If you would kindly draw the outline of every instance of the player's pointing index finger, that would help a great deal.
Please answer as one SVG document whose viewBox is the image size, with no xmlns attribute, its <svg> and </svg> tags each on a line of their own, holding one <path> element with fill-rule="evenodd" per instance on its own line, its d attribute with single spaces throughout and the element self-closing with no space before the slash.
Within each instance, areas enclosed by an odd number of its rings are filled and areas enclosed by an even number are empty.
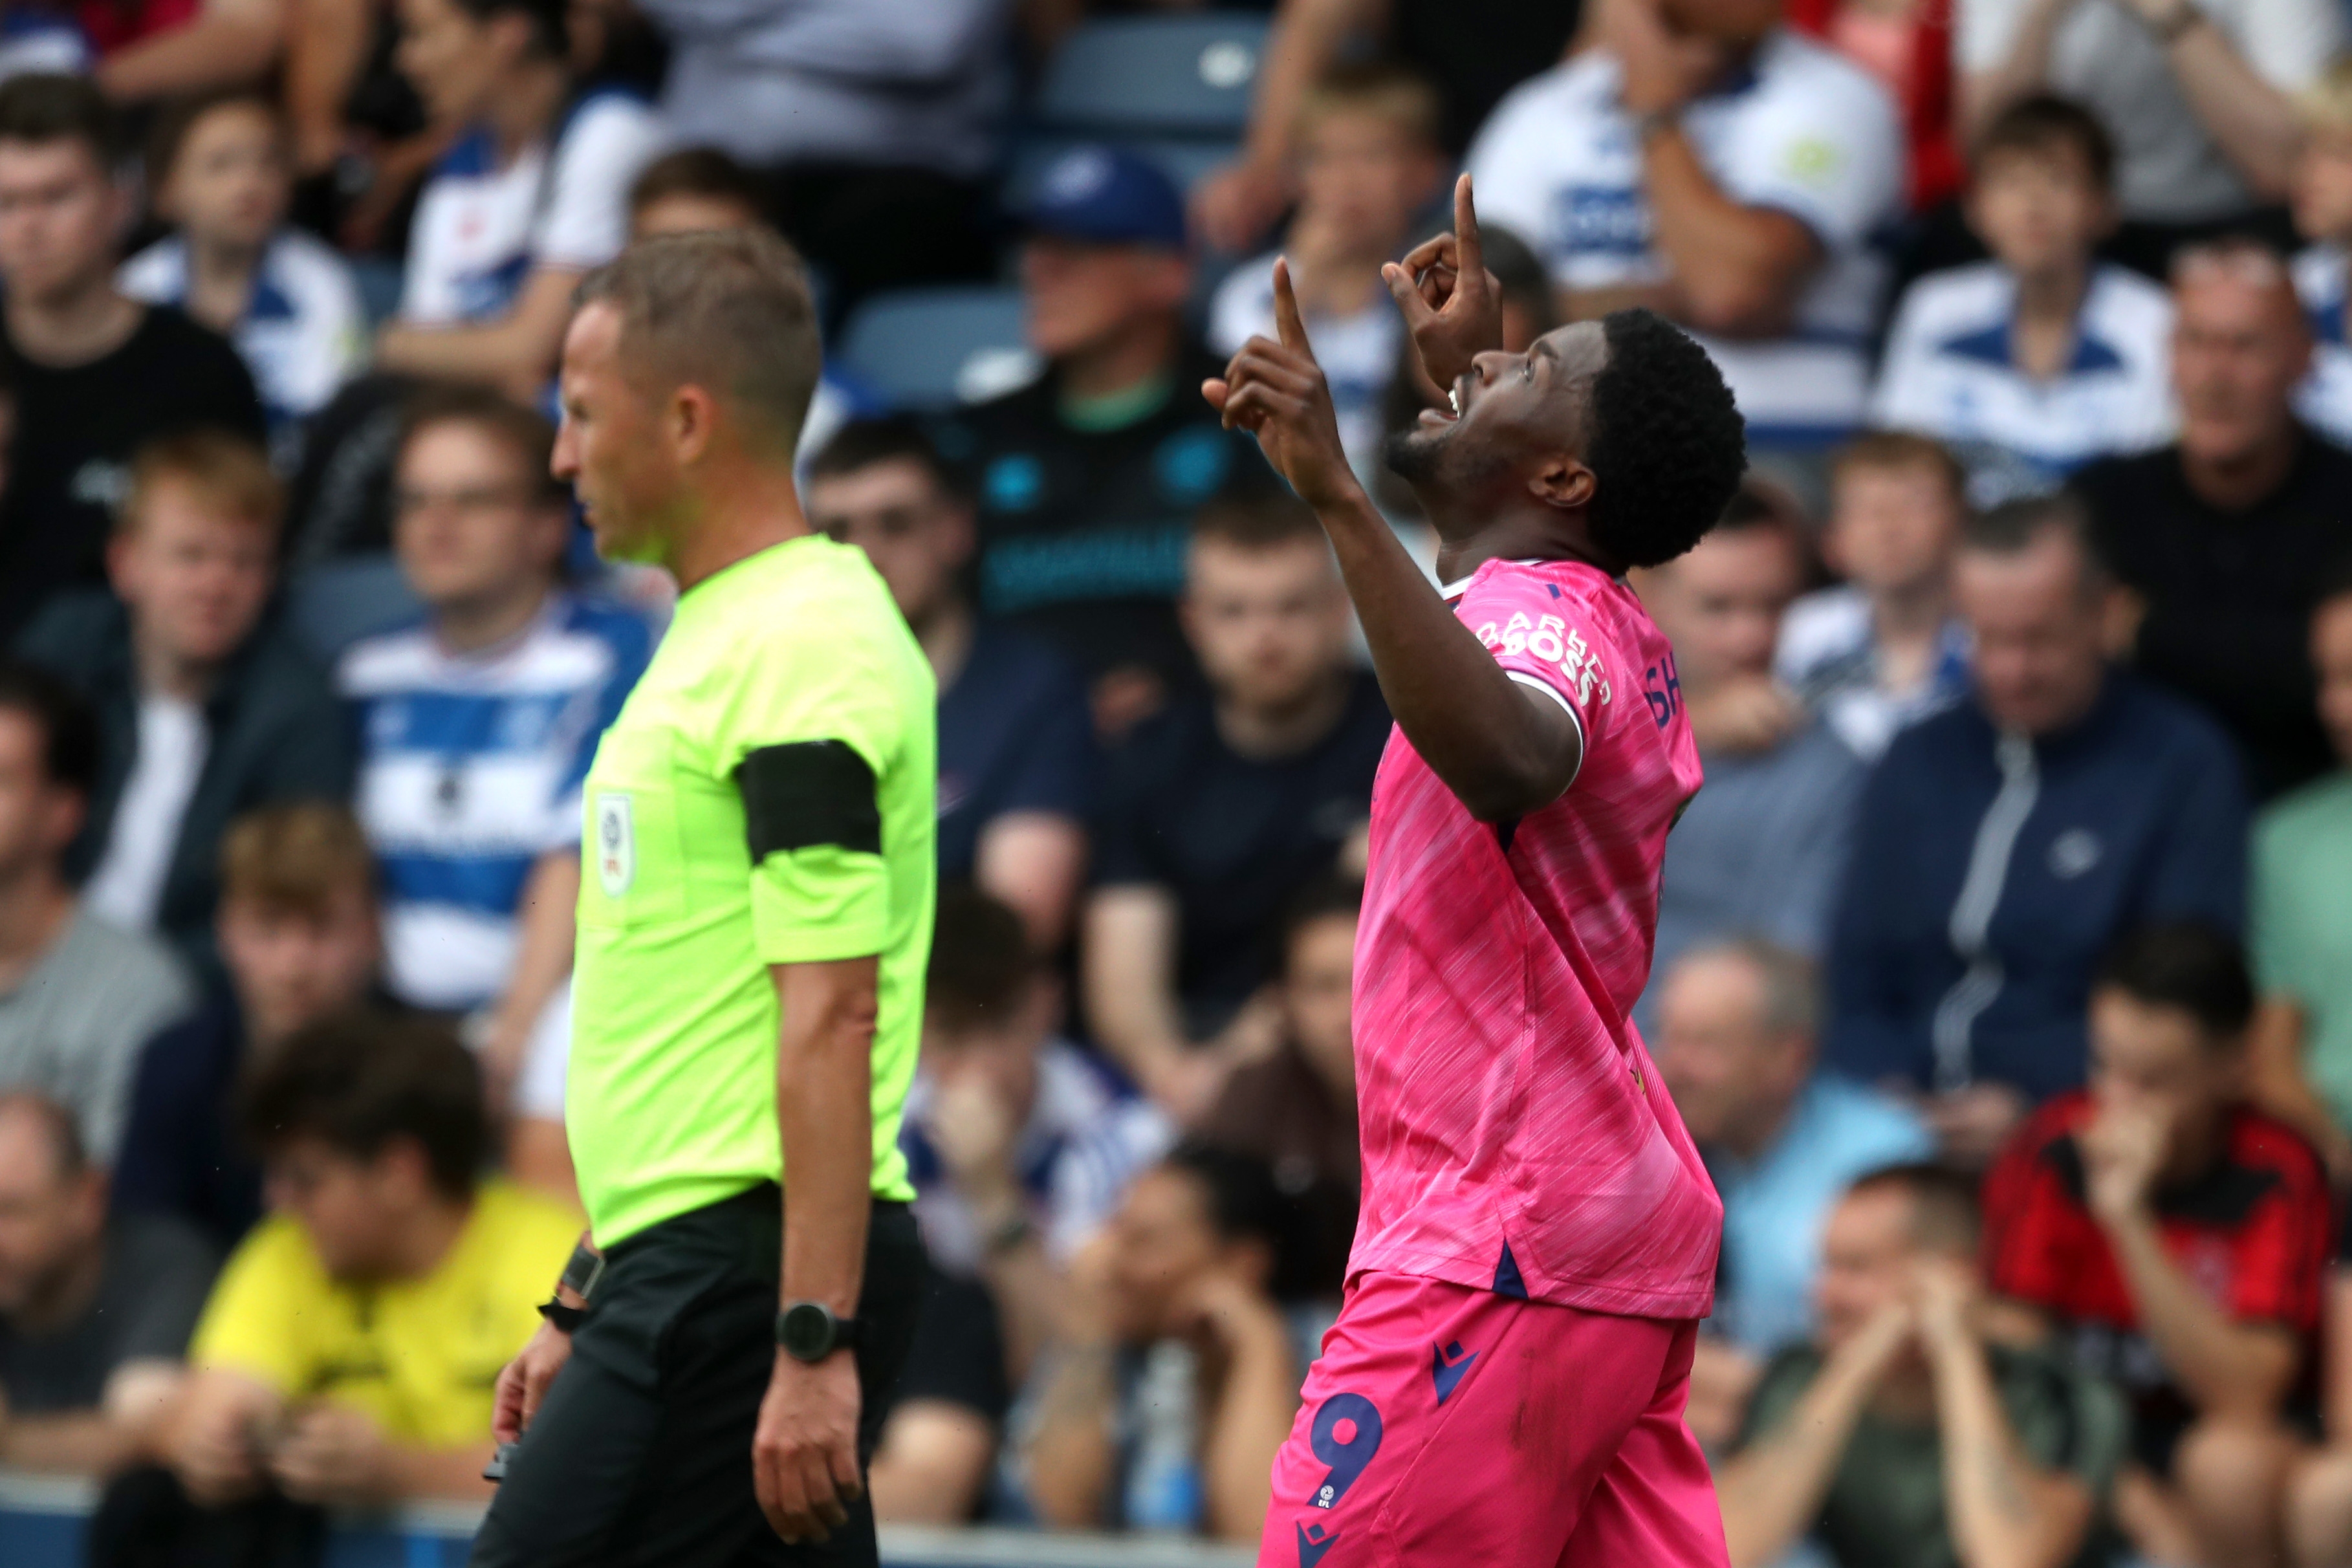
<svg viewBox="0 0 2352 1568">
<path fill-rule="evenodd" d="M 1475 210 L 1471 175 L 1465 171 L 1457 179 L 1454 198 L 1456 244 L 1456 258 L 1459 275 L 1465 279 L 1479 279 L 1483 273 L 1483 251 Z"/>
<path fill-rule="evenodd" d="M 1284 346 L 1307 353 L 1311 353 L 1296 299 L 1286 258 L 1277 258 L 1274 265 L 1275 313 L 1279 340 Z"/>
</svg>

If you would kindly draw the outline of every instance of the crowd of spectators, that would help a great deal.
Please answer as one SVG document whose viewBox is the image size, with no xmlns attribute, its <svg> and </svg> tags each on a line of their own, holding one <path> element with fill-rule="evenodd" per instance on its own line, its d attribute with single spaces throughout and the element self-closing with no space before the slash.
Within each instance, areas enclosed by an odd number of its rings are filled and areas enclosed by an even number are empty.
<svg viewBox="0 0 2352 1568">
<path fill-rule="evenodd" d="M 1446 222 L 1450 174 L 1468 171 L 1511 347 L 1561 321 L 1646 304 L 1701 339 L 1747 416 L 1752 472 L 1709 538 L 1633 582 L 1675 650 L 1657 671 L 1595 671 L 1604 700 L 1684 706 L 1707 776 L 1668 842 L 1652 981 L 1633 1014 L 1726 1202 L 1717 1310 L 1699 1340 L 1688 1418 L 1716 1460 L 1733 1562 L 1762 1568 L 1801 1552 L 1842 1568 L 2352 1565 L 2352 63 L 2332 0 L 1270 0 L 1246 135 L 1187 189 L 1149 144 L 1019 142 L 1038 68 L 1087 16 L 1206 8 L 1167 0 L 23 0 L 0 10 L 0 1464 L 101 1477 L 95 1562 L 309 1561 L 332 1510 L 486 1495 L 489 1374 L 522 1341 L 578 1226 L 562 1113 L 584 769 L 661 635 L 674 591 L 656 573 L 594 560 L 549 464 L 557 351 L 577 279 L 638 236 L 772 224 L 808 260 L 829 329 L 907 285 L 1003 279 L 1022 295 L 1024 350 L 965 370 L 954 406 L 904 406 L 829 363 L 799 450 L 808 520 L 871 559 L 937 678 L 941 886 L 922 1060 L 904 1133 L 930 1259 L 917 1342 L 871 1460 L 878 1517 L 1257 1538 L 1270 1462 L 1344 1285 L 1360 1182 L 1349 1002 L 1372 790 L 1392 728 L 1318 524 L 1195 389 L 1272 316 L 1270 259 L 1286 256 L 1352 460 L 1409 546 L 1432 558 L 1410 491 L 1380 475 L 1384 439 L 1444 395 L 1416 374 L 1388 266 Z"/>
</svg>

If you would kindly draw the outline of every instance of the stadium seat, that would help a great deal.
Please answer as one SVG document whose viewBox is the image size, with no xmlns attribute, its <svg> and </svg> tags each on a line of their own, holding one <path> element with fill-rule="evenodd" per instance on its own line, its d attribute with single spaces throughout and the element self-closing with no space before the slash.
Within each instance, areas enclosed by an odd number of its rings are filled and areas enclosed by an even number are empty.
<svg viewBox="0 0 2352 1568">
<path fill-rule="evenodd" d="M 1100 19 L 1080 27 L 1058 48 L 1046 68 L 1034 110 L 1040 126 L 1055 132 L 1102 136 L 1125 141 L 1170 136 L 1232 142 L 1246 125 L 1268 24 L 1263 16 L 1213 13 L 1201 16 Z"/>
<path fill-rule="evenodd" d="M 300 571 L 289 586 L 288 608 L 291 628 L 316 657 L 331 664 L 351 643 L 422 613 L 423 608 L 390 556 L 365 556 L 333 561 Z"/>
<path fill-rule="evenodd" d="M 854 310 L 839 340 L 835 358 L 846 374 L 895 405 L 937 409 L 999 391 L 1024 378 L 1020 291 L 1013 287 L 935 287 L 895 291 L 871 297 Z"/>
</svg>

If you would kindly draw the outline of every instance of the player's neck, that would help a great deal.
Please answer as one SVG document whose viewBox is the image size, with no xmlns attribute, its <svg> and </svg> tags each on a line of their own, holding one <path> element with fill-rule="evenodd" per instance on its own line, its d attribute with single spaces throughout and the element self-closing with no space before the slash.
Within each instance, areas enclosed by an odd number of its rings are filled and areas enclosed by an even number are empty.
<svg viewBox="0 0 2352 1568">
<path fill-rule="evenodd" d="M 1577 561 L 1595 567 L 1612 576 L 1622 575 L 1624 565 L 1583 536 L 1580 518 L 1571 524 L 1548 509 L 1542 513 L 1522 511 L 1485 519 L 1448 518 L 1433 508 L 1430 512 L 1440 539 L 1435 565 L 1440 583 L 1462 582 L 1490 560 Z"/>
<path fill-rule="evenodd" d="M 730 566 L 773 546 L 811 532 L 789 467 L 744 462 L 711 477 L 703 487 L 694 516 L 675 533 L 667 564 L 682 594 Z"/>
<path fill-rule="evenodd" d="M 499 93 L 487 118 L 499 150 L 501 167 L 520 155 L 524 150 L 553 129 L 572 88 L 569 74 L 561 64 L 551 61 L 534 61 L 518 68 L 507 89 Z"/>
<path fill-rule="evenodd" d="M 1291 757 L 1310 750 L 1336 727 L 1347 707 L 1351 684 L 1345 670 L 1335 670 L 1329 678 L 1281 706 L 1250 706 L 1218 696 L 1214 702 L 1214 718 L 1221 739 L 1234 752 L 1246 758 L 1264 760 Z"/>
<path fill-rule="evenodd" d="M 384 1280 L 413 1280 L 428 1277 L 441 1267 L 464 1233 L 478 1194 L 470 1194 L 459 1201 L 436 1195 L 404 1216 L 383 1260 Z"/>
</svg>

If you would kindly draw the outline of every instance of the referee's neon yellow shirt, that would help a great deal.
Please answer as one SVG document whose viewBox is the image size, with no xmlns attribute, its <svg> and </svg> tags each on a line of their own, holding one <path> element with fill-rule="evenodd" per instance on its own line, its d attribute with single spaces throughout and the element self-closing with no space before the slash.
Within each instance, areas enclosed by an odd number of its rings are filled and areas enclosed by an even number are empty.
<svg viewBox="0 0 2352 1568">
<path fill-rule="evenodd" d="M 650 664 L 601 742 L 585 783 L 583 854 L 565 1120 L 582 1196 L 600 1247 L 763 1182 L 786 1180 L 776 1116 L 778 1007 L 768 965 L 879 955 L 878 1015 L 872 1054 L 872 1190 L 879 1198 L 912 1199 L 898 1130 L 918 1053 L 935 893 L 936 727 L 933 674 L 883 583 L 861 552 L 814 534 L 765 549 L 688 589 Z"/>
</svg>

